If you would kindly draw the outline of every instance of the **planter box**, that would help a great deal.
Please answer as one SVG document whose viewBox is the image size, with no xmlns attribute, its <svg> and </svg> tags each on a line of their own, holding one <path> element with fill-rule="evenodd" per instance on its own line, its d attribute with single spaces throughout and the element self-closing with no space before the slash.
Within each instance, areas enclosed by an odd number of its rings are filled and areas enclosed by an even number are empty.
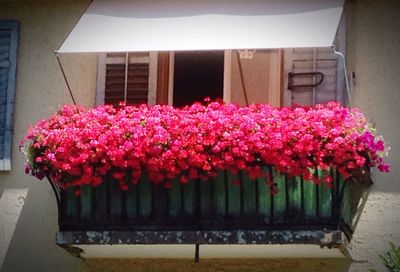
<svg viewBox="0 0 400 272">
<path fill-rule="evenodd" d="M 133 186 L 127 191 L 122 191 L 115 180 L 109 179 L 97 188 L 83 187 L 80 196 L 75 196 L 72 190 L 63 191 L 59 192 L 59 223 L 60 231 L 95 231 L 99 232 L 108 231 L 234 231 L 241 230 L 245 231 L 276 230 L 343 230 L 350 239 L 352 231 L 352 223 L 361 198 L 371 183 L 369 178 L 345 181 L 339 175 L 332 171 L 333 183 L 333 188 L 329 188 L 324 184 L 316 185 L 312 182 L 304 180 L 298 177 L 289 177 L 274 173 L 274 180 L 278 185 L 279 193 L 273 196 L 270 192 L 270 188 L 262 178 L 255 180 L 250 179 L 244 172 L 234 175 L 226 171 L 219 173 L 217 177 L 207 181 L 193 180 L 184 185 L 174 180 L 172 188 L 168 189 L 149 181 L 144 177 L 138 185 Z M 242 181 L 238 184 L 234 181 L 238 179 Z"/>
</svg>

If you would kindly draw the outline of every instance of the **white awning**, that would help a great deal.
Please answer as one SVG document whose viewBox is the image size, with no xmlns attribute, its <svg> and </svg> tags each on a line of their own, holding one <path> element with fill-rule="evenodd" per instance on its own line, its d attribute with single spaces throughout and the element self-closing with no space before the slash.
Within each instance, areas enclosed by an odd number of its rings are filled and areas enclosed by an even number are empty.
<svg viewBox="0 0 400 272">
<path fill-rule="evenodd" d="M 60 48 L 58 53 L 87 52 L 117 52 L 150 51 L 205 50 L 232 49 L 248 49 L 302 47 L 325 47 L 332 46 L 342 11 L 343 0 L 205 0 L 201 1 L 195 0 L 94 0 Z"/>
</svg>

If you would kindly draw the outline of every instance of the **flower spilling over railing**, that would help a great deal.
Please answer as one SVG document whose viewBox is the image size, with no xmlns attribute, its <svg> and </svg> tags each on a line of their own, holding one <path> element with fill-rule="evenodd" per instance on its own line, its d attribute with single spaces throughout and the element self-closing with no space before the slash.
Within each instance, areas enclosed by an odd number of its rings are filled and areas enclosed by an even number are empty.
<svg viewBox="0 0 400 272">
<path fill-rule="evenodd" d="M 26 171 L 39 178 L 48 177 L 62 188 L 75 187 L 78 193 L 81 185 L 99 186 L 107 177 L 113 177 L 119 184 L 121 189 L 126 190 L 133 184 L 137 184 L 144 173 L 154 183 L 170 187 L 171 181 L 178 178 L 184 184 L 190 179 L 207 179 L 222 171 L 226 170 L 236 173 L 240 171 L 246 172 L 253 179 L 265 177 L 270 186 L 274 186 L 271 174 L 263 171 L 264 166 L 272 167 L 278 172 L 292 176 L 300 176 L 317 184 L 322 182 L 329 186 L 332 181 L 329 175 L 315 175 L 311 169 L 319 168 L 328 173 L 331 168 L 339 171 L 344 178 L 348 178 L 361 170 L 375 167 L 384 172 L 389 171 L 389 165 L 382 161 L 387 149 L 381 136 L 376 136 L 359 110 L 346 108 L 335 102 L 311 107 L 292 107 L 276 108 L 262 104 L 243 107 L 233 104 L 224 104 L 213 102 L 206 105 L 196 103 L 189 107 L 177 108 L 170 106 L 123 106 L 116 108 L 109 106 L 101 106 L 91 109 L 75 106 L 65 106 L 56 114 L 49 119 L 41 121 L 31 128 L 25 139 L 21 143 L 28 160 Z"/>
</svg>

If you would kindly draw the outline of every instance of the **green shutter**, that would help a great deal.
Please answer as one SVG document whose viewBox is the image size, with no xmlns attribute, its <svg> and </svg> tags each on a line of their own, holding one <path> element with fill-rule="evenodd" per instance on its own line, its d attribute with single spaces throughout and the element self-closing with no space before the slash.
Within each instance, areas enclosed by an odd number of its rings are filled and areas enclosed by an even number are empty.
<svg viewBox="0 0 400 272">
<path fill-rule="evenodd" d="M 16 71 L 17 53 L 18 37 L 19 23 L 15 21 L 0 21 L 0 170 L 11 170 L 11 153 L 13 124 L 13 111 L 15 87 Z"/>
</svg>

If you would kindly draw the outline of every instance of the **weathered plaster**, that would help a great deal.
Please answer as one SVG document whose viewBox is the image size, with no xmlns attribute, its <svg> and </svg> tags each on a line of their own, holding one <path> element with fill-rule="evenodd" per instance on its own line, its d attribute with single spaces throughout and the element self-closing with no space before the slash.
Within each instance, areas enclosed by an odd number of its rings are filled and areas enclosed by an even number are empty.
<svg viewBox="0 0 400 272">
<path fill-rule="evenodd" d="M 28 193 L 28 189 L 5 189 L 3 193 L 0 198 L 0 268 L 1 268 L 5 258 L 5 256 L 12 238 L 17 224 Z"/>
<path fill-rule="evenodd" d="M 27 131 L 27 127 L 41 119 L 46 118 L 56 111 L 61 104 L 72 103 L 53 52 L 59 47 L 90 2 L 89 0 L 61 0 L 57 1 L 0 1 L 0 20 L 20 20 L 20 34 L 17 67 L 17 73 L 14 115 L 14 133 L 12 151 L 12 172 L 0 172 L 0 195 L 5 189 L 24 188 L 29 188 L 29 193 L 4 260 L 2 271 L 82 271 L 86 269 L 81 260 L 73 257 L 55 244 L 55 234 L 57 230 L 57 218 L 56 203 L 50 187 L 46 182 L 39 182 L 24 173 L 24 159 L 18 148 L 18 144 Z M 90 106 L 94 104 L 96 73 L 96 55 L 69 55 L 61 58 L 77 101 L 81 104 Z"/>
<path fill-rule="evenodd" d="M 351 81 L 351 86 L 354 106 L 359 107 L 375 125 L 378 131 L 389 141 L 392 148 L 388 160 L 392 165 L 390 174 L 374 173 L 373 178 L 375 182 L 373 186 L 349 248 L 352 258 L 358 261 L 353 263 L 350 271 L 368 271 L 369 268 L 374 267 L 379 271 L 385 271 L 378 256 L 390 248 L 388 242 L 392 241 L 400 245 L 400 184 L 398 180 L 400 176 L 400 127 L 399 123 L 400 109 L 400 79 L 399 75 L 400 67 L 400 19 L 399 15 L 400 7 L 400 2 L 396 0 L 375 1 L 371 0 L 347 1 L 345 8 L 347 25 L 347 49 L 348 71 L 350 75 L 354 71 L 355 79 Z"/>
</svg>

